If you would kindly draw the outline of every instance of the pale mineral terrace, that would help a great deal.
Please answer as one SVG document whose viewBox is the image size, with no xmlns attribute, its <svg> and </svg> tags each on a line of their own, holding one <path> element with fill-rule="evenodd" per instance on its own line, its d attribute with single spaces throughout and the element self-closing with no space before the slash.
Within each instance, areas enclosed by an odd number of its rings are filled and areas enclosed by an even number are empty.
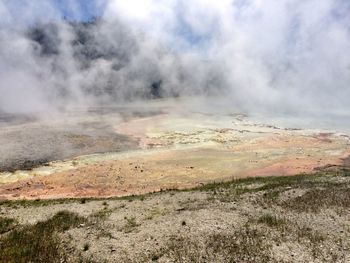
<svg viewBox="0 0 350 263">
<path fill-rule="evenodd" d="M 40 121 L 8 125 L 3 127 L 0 138 L 3 142 L 1 146 L 3 167 L 12 167 L 4 164 L 16 164 L 15 154 L 5 154 L 14 148 L 27 159 L 32 154 L 40 153 L 46 163 L 34 165 L 26 170 L 4 169 L 0 174 L 0 199 L 21 199 L 83 197 L 107 197 L 140 194 L 167 189 L 183 189 L 214 181 L 228 180 L 241 177 L 287 175 L 302 173 L 311 173 L 317 170 L 332 167 L 340 167 L 349 165 L 350 147 L 350 139 L 347 134 L 313 129 L 290 129 L 251 121 L 249 117 L 239 114 L 217 113 L 183 110 L 176 110 L 172 107 L 159 106 L 140 110 L 129 115 L 130 110 L 116 109 L 96 115 L 90 114 L 66 116 L 64 121 L 58 120 L 44 123 Z M 24 131 L 40 130 L 41 139 L 31 137 Z M 33 138 L 31 144 L 24 140 Z"/>
</svg>

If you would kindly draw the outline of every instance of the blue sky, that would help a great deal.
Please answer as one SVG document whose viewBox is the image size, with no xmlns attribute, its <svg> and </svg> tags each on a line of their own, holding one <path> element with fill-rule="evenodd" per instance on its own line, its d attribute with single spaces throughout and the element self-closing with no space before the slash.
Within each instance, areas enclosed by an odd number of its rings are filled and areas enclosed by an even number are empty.
<svg viewBox="0 0 350 263">
<path fill-rule="evenodd" d="M 69 20 L 83 20 L 85 21 L 91 19 L 91 18 L 101 16 L 105 7 L 106 1 L 86 0 L 51 0 L 56 8 L 59 10 L 63 17 L 64 17 Z M 74 9 L 80 10 L 79 14 L 75 12 Z M 73 8 L 71 7 L 72 3 L 74 4 Z"/>
<path fill-rule="evenodd" d="M 108 1 L 109 0 L 0 0 L 0 25 L 3 24 L 10 28 L 12 25 L 27 26 L 37 22 L 42 22 L 53 21 L 63 19 L 70 21 L 88 21 L 95 17 L 100 17 L 104 14 Z M 194 45 L 203 49 L 210 42 L 210 35 L 196 33 L 183 19 L 181 14 L 184 10 L 180 8 L 177 10 L 172 10 L 175 12 L 177 19 L 177 25 L 174 33 L 177 37 L 182 39 L 184 44 L 191 46 Z M 2 15 L 2 7 L 5 7 L 5 13 L 9 17 Z M 119 0 L 122 1 L 129 1 L 127 0 Z M 186 8 L 183 5 L 182 8 Z"/>
<path fill-rule="evenodd" d="M 22 23 L 26 24 L 38 21 L 64 18 L 68 20 L 79 21 L 85 21 L 102 15 L 106 5 L 107 0 L 0 0 L 0 12 L 3 5 L 7 11 L 16 23 Z M 4 19 L 0 17 L 0 21 Z"/>
</svg>

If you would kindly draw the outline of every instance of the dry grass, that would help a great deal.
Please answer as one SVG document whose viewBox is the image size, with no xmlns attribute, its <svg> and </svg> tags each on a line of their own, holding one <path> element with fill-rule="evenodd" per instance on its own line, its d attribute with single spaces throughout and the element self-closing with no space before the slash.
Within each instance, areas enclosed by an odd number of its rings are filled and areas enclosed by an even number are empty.
<svg viewBox="0 0 350 263">
<path fill-rule="evenodd" d="M 257 222 L 265 224 L 270 227 L 280 228 L 288 223 L 285 219 L 279 218 L 275 215 L 267 213 L 264 214 L 258 218 Z"/>
<path fill-rule="evenodd" d="M 13 218 L 0 217 L 0 234 L 3 234 L 11 230 L 15 227 L 16 223 L 16 220 L 12 219 Z"/>
<path fill-rule="evenodd" d="M 60 249 L 60 240 L 57 233 L 66 231 L 72 227 L 76 227 L 80 223 L 84 222 L 84 219 L 73 213 L 65 211 L 61 211 L 51 218 L 45 221 L 39 222 L 33 225 L 20 226 L 1 238 L 0 241 L 0 262 L 43 262 L 47 263 L 52 262 L 60 262 L 65 259 L 66 255 Z"/>
<path fill-rule="evenodd" d="M 140 224 L 139 225 L 136 221 L 136 218 L 135 217 L 131 217 L 129 218 L 125 217 L 126 222 L 123 228 L 123 230 L 125 233 L 129 233 L 135 230 Z"/>
<path fill-rule="evenodd" d="M 139 262 L 294 262 L 294 256 L 302 255 L 301 262 L 347 262 L 346 253 L 350 254 L 350 244 L 345 237 L 348 233 L 342 222 L 347 215 L 350 205 L 350 182 L 346 172 L 322 172 L 312 175 L 301 175 L 286 177 L 251 178 L 222 183 L 214 183 L 190 190 L 155 193 L 140 197 L 116 198 L 94 202 L 90 199 L 75 201 L 81 209 L 90 209 L 95 207 L 86 218 L 70 212 L 61 212 L 50 218 L 32 225 L 19 225 L 12 219 L 0 217 L 0 262 L 56 262 L 65 261 L 68 257 L 68 262 Z M 50 209 L 50 201 L 38 201 L 5 203 L 6 209 L 16 210 L 17 205 L 24 209 Z M 66 231 L 77 226 L 83 222 L 85 226 L 71 230 L 81 234 L 67 239 Z M 285 252 L 279 258 L 275 252 L 290 244 L 294 250 L 292 253 Z M 73 252 L 68 254 L 62 250 L 62 239 L 65 235 L 65 241 Z M 329 221 L 338 233 L 327 232 Z M 125 249 L 116 251 L 119 244 L 128 244 Z M 62 205 L 56 199 L 51 206 Z M 152 238 L 143 241 L 151 233 Z M 111 252 L 109 247 L 114 247 L 115 252 Z M 336 221 L 330 220 L 335 215 Z M 96 254 L 97 250 L 105 251 Z"/>
<path fill-rule="evenodd" d="M 255 262 L 274 262 L 270 250 L 271 246 L 265 242 L 264 238 L 266 235 L 263 231 L 253 228 L 247 224 L 242 228 L 238 229 L 228 233 L 226 232 L 211 233 L 204 237 L 192 236 L 193 237 L 183 236 L 172 236 L 160 253 L 164 253 L 152 257 L 157 258 L 165 257 L 172 262 Z"/>
<path fill-rule="evenodd" d="M 310 189 L 304 194 L 295 198 L 283 202 L 284 206 L 299 212 L 318 212 L 325 208 L 337 208 L 350 209 L 350 188 L 342 184 L 337 185 L 333 185 L 323 189 Z"/>
</svg>

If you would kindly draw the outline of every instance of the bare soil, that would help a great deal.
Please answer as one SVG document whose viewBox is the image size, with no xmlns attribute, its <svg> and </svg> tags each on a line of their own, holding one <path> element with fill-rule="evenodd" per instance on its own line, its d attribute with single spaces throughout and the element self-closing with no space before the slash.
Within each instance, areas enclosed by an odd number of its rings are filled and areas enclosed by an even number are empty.
<svg viewBox="0 0 350 263">
<path fill-rule="evenodd" d="M 253 178 L 224 183 L 207 185 L 188 191 L 171 191 L 124 198 L 95 200 L 87 199 L 20 201 L 8 201 L 1 203 L 0 217 L 13 220 L 12 226 L 0 236 L 0 262 L 25 262 L 26 254 L 40 260 L 36 262 L 349 262 L 350 258 L 350 187 L 350 172 L 342 170 L 311 175 L 302 175 L 282 177 Z M 37 251 L 32 247 L 23 255 L 14 248 L 10 249 L 10 244 L 26 244 L 21 238 L 27 237 L 28 226 L 32 226 L 31 231 L 40 231 L 45 234 L 45 226 L 56 222 L 52 229 L 58 229 L 56 234 L 46 242 L 56 242 L 54 248 L 42 247 Z M 69 211 L 75 215 L 72 219 L 66 218 L 69 214 L 62 214 L 53 221 L 49 219 L 61 211 Z M 64 218 L 65 222 L 72 222 L 63 229 L 57 218 Z M 16 261 L 11 261 L 11 255 L 17 255 Z M 11 235 L 12 231 L 17 231 L 17 235 Z M 82 218 L 80 223 L 76 224 L 78 218 Z M 48 255 L 57 255 L 56 259 Z"/>
</svg>

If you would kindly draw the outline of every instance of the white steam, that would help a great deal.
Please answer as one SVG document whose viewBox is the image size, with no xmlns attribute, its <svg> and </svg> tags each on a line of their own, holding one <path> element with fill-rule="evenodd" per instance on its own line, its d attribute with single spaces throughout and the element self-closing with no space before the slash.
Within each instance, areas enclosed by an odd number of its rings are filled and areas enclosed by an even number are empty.
<svg viewBox="0 0 350 263">
<path fill-rule="evenodd" d="M 213 96 L 222 96 L 230 100 L 232 105 L 251 110 L 296 111 L 303 109 L 335 109 L 349 111 L 350 85 L 350 3 L 346 0 L 144 0 L 107 0 L 101 21 L 88 28 L 90 40 L 84 43 L 76 42 L 77 30 L 81 32 L 87 29 L 62 20 L 49 1 L 22 1 L 24 13 L 14 10 L 11 1 L 0 0 L 0 111 L 11 112 L 32 112 L 54 110 L 76 105 L 116 104 L 120 102 L 159 96 L 188 96 L 192 95 Z M 54 43 L 49 55 L 44 54 L 43 47 L 28 36 L 28 28 L 38 25 L 44 25 L 47 34 Z M 83 12 L 76 6 L 71 6 L 78 18 Z M 94 51 L 90 59 L 86 59 L 86 51 Z M 151 87 L 156 83 L 156 91 Z"/>
</svg>

